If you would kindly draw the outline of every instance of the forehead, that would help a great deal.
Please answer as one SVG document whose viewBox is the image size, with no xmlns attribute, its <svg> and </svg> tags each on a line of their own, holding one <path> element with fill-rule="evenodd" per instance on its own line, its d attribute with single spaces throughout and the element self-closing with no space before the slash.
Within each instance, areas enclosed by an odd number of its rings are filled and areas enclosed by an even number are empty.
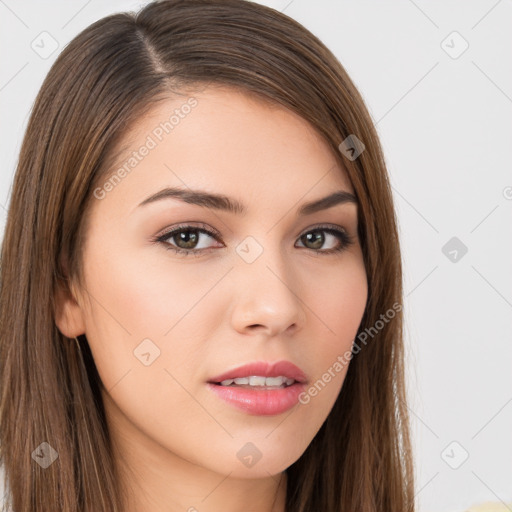
<svg viewBox="0 0 512 512">
<path fill-rule="evenodd" d="M 114 161 L 104 182 L 99 181 L 99 187 L 108 192 L 105 199 L 121 202 L 131 209 L 148 195 L 166 186 L 198 188 L 239 198 L 243 203 L 267 201 L 270 206 L 286 200 L 317 197 L 336 188 L 353 191 L 350 181 L 339 160 L 326 141 L 307 121 L 284 107 L 266 102 L 236 89 L 225 87 L 211 87 L 198 92 L 194 91 L 160 101 L 145 115 L 138 120 L 120 142 Z"/>
</svg>

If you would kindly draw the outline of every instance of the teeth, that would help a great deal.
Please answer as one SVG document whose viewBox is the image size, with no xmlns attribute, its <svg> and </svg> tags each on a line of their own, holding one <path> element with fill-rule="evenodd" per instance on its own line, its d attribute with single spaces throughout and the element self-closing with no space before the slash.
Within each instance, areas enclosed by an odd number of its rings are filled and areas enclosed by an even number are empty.
<svg viewBox="0 0 512 512">
<path fill-rule="evenodd" d="M 289 379 L 282 376 L 274 377 L 252 376 L 240 378 L 231 379 L 227 379 L 219 383 L 223 386 L 229 386 L 233 384 L 238 385 L 246 385 L 264 387 L 278 387 L 284 385 L 289 386 L 295 382 L 294 379 Z"/>
<path fill-rule="evenodd" d="M 266 382 L 266 378 L 265 377 L 257 376 L 250 376 L 249 379 L 249 384 L 252 386 L 265 386 Z M 277 384 L 268 384 L 271 385 L 281 385 L 281 381 Z"/>
</svg>

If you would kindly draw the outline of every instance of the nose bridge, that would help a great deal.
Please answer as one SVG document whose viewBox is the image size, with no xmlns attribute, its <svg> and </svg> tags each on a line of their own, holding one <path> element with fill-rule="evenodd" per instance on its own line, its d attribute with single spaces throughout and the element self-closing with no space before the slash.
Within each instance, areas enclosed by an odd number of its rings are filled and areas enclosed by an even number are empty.
<svg viewBox="0 0 512 512">
<path fill-rule="evenodd" d="M 293 269 L 289 262 L 286 262 L 286 257 L 278 240 L 276 241 L 272 235 L 266 234 L 265 236 L 261 235 L 257 239 L 253 236 L 247 236 L 236 248 L 238 259 L 235 265 L 242 276 L 246 275 L 248 280 L 253 281 L 252 286 L 260 281 L 265 281 L 265 286 L 272 286 L 272 282 L 278 288 L 291 284 L 294 281 L 293 276 Z"/>
<path fill-rule="evenodd" d="M 236 251 L 235 267 L 233 275 L 237 289 L 234 294 L 236 302 L 233 312 L 233 321 L 238 330 L 257 325 L 266 327 L 274 333 L 285 330 L 292 325 L 302 325 L 304 318 L 303 305 L 298 294 L 295 289 L 298 281 L 293 274 L 293 266 L 288 263 L 279 243 L 272 241 L 272 236 L 267 234 L 265 238 L 265 245 L 258 239 L 252 236 L 248 236 L 237 246 Z"/>
</svg>

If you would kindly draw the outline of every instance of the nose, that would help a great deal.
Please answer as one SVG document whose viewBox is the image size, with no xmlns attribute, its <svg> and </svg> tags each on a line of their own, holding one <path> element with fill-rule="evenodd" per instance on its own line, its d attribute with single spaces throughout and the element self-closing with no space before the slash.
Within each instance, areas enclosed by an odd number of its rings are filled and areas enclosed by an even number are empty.
<svg viewBox="0 0 512 512">
<path fill-rule="evenodd" d="M 305 305 L 296 289 L 298 281 L 297 276 L 293 274 L 293 268 L 284 261 L 283 256 L 278 250 L 271 252 L 268 248 L 252 264 L 240 259 L 231 273 L 234 289 L 232 295 L 234 304 L 231 310 L 231 320 L 233 328 L 242 334 L 263 333 L 270 337 L 285 334 L 289 335 L 302 328 L 305 321 Z"/>
</svg>

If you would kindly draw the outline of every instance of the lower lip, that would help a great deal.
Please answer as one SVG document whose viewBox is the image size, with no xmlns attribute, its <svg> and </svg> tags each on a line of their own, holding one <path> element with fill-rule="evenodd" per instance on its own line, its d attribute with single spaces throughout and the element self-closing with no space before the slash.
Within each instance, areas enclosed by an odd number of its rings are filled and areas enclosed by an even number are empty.
<svg viewBox="0 0 512 512">
<path fill-rule="evenodd" d="M 238 387 L 226 386 L 210 383 L 208 383 L 208 387 L 221 398 L 233 406 L 250 414 L 257 415 L 275 415 L 280 414 L 288 410 L 298 403 L 299 396 L 304 390 L 305 385 L 297 382 L 289 386 L 284 388 L 268 390 L 264 389 L 251 389 Z"/>
</svg>

